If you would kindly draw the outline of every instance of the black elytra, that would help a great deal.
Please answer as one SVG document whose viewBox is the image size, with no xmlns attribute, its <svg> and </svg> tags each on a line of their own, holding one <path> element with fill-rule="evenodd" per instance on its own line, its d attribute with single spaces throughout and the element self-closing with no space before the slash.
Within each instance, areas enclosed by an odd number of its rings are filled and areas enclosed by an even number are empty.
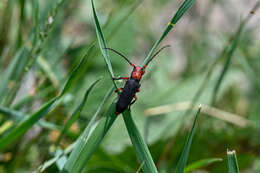
<svg viewBox="0 0 260 173">
<path fill-rule="evenodd" d="M 128 80 L 127 80 L 122 91 L 118 100 L 116 104 L 116 113 L 118 114 L 122 112 L 128 108 L 133 103 L 132 101 L 136 93 L 140 87 L 139 81 L 135 79 L 130 79 Z"/>
<path fill-rule="evenodd" d="M 122 91 L 116 104 L 116 113 L 117 115 L 123 112 L 128 108 L 130 109 L 130 106 L 137 100 L 136 93 L 139 92 L 140 88 L 140 81 L 142 77 L 142 76 L 145 72 L 145 69 L 147 66 L 160 51 L 167 47 L 170 47 L 168 44 L 157 51 L 143 67 L 139 66 L 136 66 L 127 59 L 124 55 L 117 51 L 111 48 L 104 48 L 112 51 L 116 53 L 125 59 L 133 68 L 130 78 L 129 77 L 125 77 L 113 78 L 113 80 L 118 80 L 122 79 L 127 80 L 123 88 L 119 88 L 117 91 L 117 92 L 121 90 L 123 90 Z M 134 100 L 134 101 L 131 100 L 135 99 Z"/>
</svg>

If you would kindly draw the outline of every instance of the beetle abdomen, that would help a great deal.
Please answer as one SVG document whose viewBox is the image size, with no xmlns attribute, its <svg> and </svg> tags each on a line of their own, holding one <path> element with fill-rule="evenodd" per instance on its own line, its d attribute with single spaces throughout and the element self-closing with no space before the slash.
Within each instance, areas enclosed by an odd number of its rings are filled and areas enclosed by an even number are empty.
<svg viewBox="0 0 260 173">
<path fill-rule="evenodd" d="M 123 89 L 122 93 L 121 93 L 116 105 L 116 112 L 119 113 L 123 112 L 131 103 L 131 102 L 134 97 L 136 93 L 140 87 L 139 81 L 138 81 L 134 79 L 129 79 L 126 83 Z"/>
</svg>

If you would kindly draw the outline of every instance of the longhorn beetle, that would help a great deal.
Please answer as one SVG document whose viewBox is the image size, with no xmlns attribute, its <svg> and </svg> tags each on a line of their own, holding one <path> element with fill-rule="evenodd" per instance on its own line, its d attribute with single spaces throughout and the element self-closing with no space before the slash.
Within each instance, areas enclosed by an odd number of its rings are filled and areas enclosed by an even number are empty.
<svg viewBox="0 0 260 173">
<path fill-rule="evenodd" d="M 136 93 L 140 91 L 140 81 L 145 72 L 145 69 L 147 66 L 153 59 L 155 57 L 165 48 L 171 46 L 167 45 L 157 51 L 152 57 L 143 67 L 134 65 L 134 64 L 129 61 L 124 55 L 117 51 L 111 48 L 103 48 L 109 50 L 110 50 L 124 58 L 133 68 L 132 72 L 130 77 L 123 77 L 113 78 L 113 80 L 122 80 L 120 79 L 126 80 L 126 82 L 124 86 L 124 88 L 119 88 L 114 92 L 117 92 L 122 91 L 116 104 L 116 113 L 117 115 L 123 112 L 133 104 L 137 100 Z"/>
</svg>

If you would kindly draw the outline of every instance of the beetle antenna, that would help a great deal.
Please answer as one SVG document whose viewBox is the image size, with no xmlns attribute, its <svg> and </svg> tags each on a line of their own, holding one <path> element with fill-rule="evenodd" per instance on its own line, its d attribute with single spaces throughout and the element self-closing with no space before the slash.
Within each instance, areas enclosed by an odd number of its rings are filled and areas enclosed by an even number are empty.
<svg viewBox="0 0 260 173">
<path fill-rule="evenodd" d="M 146 67 L 159 53 L 165 48 L 170 47 L 170 45 L 166 45 L 164 46 L 157 51 L 145 65 Z"/>
<path fill-rule="evenodd" d="M 124 58 L 131 66 L 136 66 L 134 64 L 129 61 L 126 57 L 127 56 L 125 56 L 121 53 L 111 48 L 102 48 L 105 49 L 110 50 Z"/>
</svg>

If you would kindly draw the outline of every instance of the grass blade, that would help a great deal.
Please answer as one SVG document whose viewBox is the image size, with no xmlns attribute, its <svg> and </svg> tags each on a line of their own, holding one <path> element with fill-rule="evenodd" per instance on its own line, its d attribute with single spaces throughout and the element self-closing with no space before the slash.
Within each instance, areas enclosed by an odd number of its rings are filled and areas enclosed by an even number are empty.
<svg viewBox="0 0 260 173">
<path fill-rule="evenodd" d="M 98 41 L 102 55 L 104 56 L 105 60 L 106 63 L 112 79 L 114 76 L 114 75 L 111 63 L 108 52 L 107 51 L 105 48 L 107 47 L 106 44 L 102 31 L 102 30 L 99 23 L 95 8 L 93 1 L 94 0 L 91 0 L 93 13 L 94 20 L 95 24 L 96 32 L 98 40 Z M 117 89 L 115 82 L 113 81 L 114 84 Z"/>
<path fill-rule="evenodd" d="M 225 63 L 217 80 L 216 84 L 214 88 L 213 93 L 211 104 L 214 105 L 216 100 L 217 94 L 219 90 L 221 84 L 223 80 L 225 75 L 226 75 L 227 71 L 230 66 L 231 60 L 240 40 L 241 34 L 243 30 L 245 25 L 251 18 L 253 14 L 251 13 L 248 14 L 248 15 L 240 24 L 235 35 L 234 36 L 233 40 L 229 48 L 226 53 L 226 56 L 227 58 Z M 258 1 L 254 6 L 251 11 L 255 11 L 254 12 L 259 8 L 260 2 Z"/>
<path fill-rule="evenodd" d="M 9 91 L 7 88 L 9 83 L 12 79 L 15 80 L 19 77 L 21 72 L 19 71 L 21 70 L 20 66 L 24 64 L 27 60 L 28 53 L 29 53 L 27 49 L 23 47 L 21 48 L 20 48 L 11 62 L 11 63 L 8 67 L 8 69 L 3 73 L 5 74 L 2 79 L 1 81 L 0 90 L 0 103 L 6 102 L 6 100 L 4 99 Z"/>
<path fill-rule="evenodd" d="M 129 135 L 130 136 L 135 149 L 136 149 L 137 153 L 137 155 L 141 163 L 145 162 L 144 163 L 143 170 L 145 170 L 145 172 L 153 173 L 154 171 L 155 173 L 159 171 L 157 171 L 151 156 L 147 147 L 139 132 L 134 123 L 133 120 L 127 118 L 127 117 L 131 117 L 130 111 L 126 111 L 124 114 L 123 112 L 125 123 L 127 127 Z M 115 77 L 114 76 L 111 63 L 106 49 L 106 45 L 105 41 L 96 13 L 94 5 L 93 0 L 91 0 L 93 12 L 97 35 L 100 47 L 110 73 L 111 78 Z M 114 81 L 113 82 L 113 83 L 116 89 L 117 87 Z M 134 127 L 134 131 L 130 129 Z M 73 171 L 75 170 L 74 168 Z"/>
<path fill-rule="evenodd" d="M 126 111 L 124 114 L 123 112 L 125 123 L 127 127 L 129 135 L 130 136 L 135 149 L 136 149 L 138 158 L 139 158 L 140 162 L 140 163 L 144 162 L 143 170 L 145 170 L 145 172 L 154 173 L 158 172 L 157 170 L 147 147 L 139 132 L 132 119 L 130 119 L 126 117 L 131 117 L 130 111 Z M 114 75 L 111 63 L 106 49 L 106 45 L 105 41 L 96 13 L 94 5 L 93 0 L 91 0 L 93 12 L 97 35 L 101 51 L 104 57 L 112 79 Z M 116 89 L 117 87 L 114 81 L 113 82 Z"/>
<path fill-rule="evenodd" d="M 184 171 L 185 166 L 188 159 L 188 157 L 189 153 L 193 138 L 195 132 L 195 128 L 198 116 L 199 116 L 201 110 L 201 106 L 200 106 L 195 116 L 195 117 L 192 128 L 187 141 L 185 145 L 180 158 L 177 165 L 176 172 L 177 173 L 183 173 Z"/>
<path fill-rule="evenodd" d="M 95 46 L 93 46 L 89 48 L 86 52 L 85 56 L 83 56 L 79 63 L 72 71 L 62 90 L 60 96 L 63 96 L 71 87 L 74 81 L 74 78 L 75 80 L 78 73 L 79 72 L 81 67 L 83 67 L 85 63 L 86 63 L 88 59 L 88 55 L 90 54 L 94 47 Z"/>
<path fill-rule="evenodd" d="M 62 171 L 63 172 L 81 172 L 89 159 L 94 152 L 98 147 L 99 145 L 117 117 L 115 113 L 115 103 L 112 103 L 109 108 L 107 112 L 105 117 L 102 117 L 97 126 L 93 131 L 89 137 L 89 134 L 92 126 L 91 124 L 95 121 L 91 121 L 87 127 L 85 129 L 82 135 L 78 138 L 75 149 L 74 149 L 64 167 Z M 110 73 L 111 78 L 115 77 L 114 76 L 112 67 L 109 56 L 106 49 L 106 45 L 105 41 L 96 13 L 94 4 L 93 0 L 91 1 L 96 31 L 99 45 Z M 113 81 L 115 88 L 117 88 L 115 82 Z"/>
<path fill-rule="evenodd" d="M 187 173 L 200 168 L 206 166 L 207 166 L 213 163 L 223 161 L 223 159 L 219 158 L 208 158 L 210 159 L 205 159 L 197 161 L 189 165 L 184 169 L 184 173 Z"/>
<path fill-rule="evenodd" d="M 236 154 L 235 150 L 231 151 L 227 150 L 227 154 L 228 166 L 228 173 L 239 173 L 239 169 L 237 160 L 236 155 Z"/>
<path fill-rule="evenodd" d="M 139 173 L 141 170 L 144 164 L 144 161 L 139 167 L 136 172 L 137 173 Z"/>
<path fill-rule="evenodd" d="M 113 92 L 114 88 L 115 87 L 111 87 L 102 101 L 93 117 L 91 119 L 83 133 L 86 137 L 87 138 L 91 129 L 94 125 L 96 122 L 97 118 L 101 111 L 104 105 L 108 99 L 109 99 Z M 39 166 L 37 170 L 42 172 L 53 164 L 63 156 L 66 154 L 70 153 L 75 147 L 76 149 L 76 143 L 78 142 L 75 142 L 68 147 L 62 152 L 57 153 L 57 155 L 51 159 L 47 161 L 43 164 Z M 69 164 L 69 163 L 70 162 L 66 163 Z"/>
<path fill-rule="evenodd" d="M 37 63 L 39 66 L 44 72 L 49 79 L 52 83 L 52 85 L 55 87 L 53 88 L 58 88 L 59 84 L 59 81 L 55 73 L 48 62 L 49 61 L 47 61 L 41 56 L 39 56 L 36 61 L 37 61 Z"/>
<path fill-rule="evenodd" d="M 215 86 L 213 92 L 212 103 L 210 104 L 214 105 L 215 103 L 218 91 L 219 91 L 220 85 L 222 82 L 227 71 L 230 66 L 232 56 L 237 46 L 239 41 L 241 29 L 239 33 L 239 34 L 232 43 L 230 50 L 228 50 L 227 54 L 227 58 L 225 63 L 218 78 Z"/>
<path fill-rule="evenodd" d="M 22 59 L 23 63 L 19 63 L 17 68 L 20 70 L 16 70 L 13 72 L 18 72 L 19 75 L 15 76 L 15 79 L 12 79 L 16 81 L 10 89 L 10 93 L 6 94 L 7 98 L 2 101 L 4 101 L 4 105 L 10 105 L 15 97 L 22 82 L 23 77 L 24 77 L 34 64 L 41 52 L 44 46 L 44 44 L 49 33 L 53 27 L 55 22 L 54 23 L 56 17 L 59 10 L 61 10 L 61 7 L 65 0 L 60 0 L 62 1 L 57 2 L 55 8 L 50 10 L 50 15 L 45 23 L 45 24 L 42 30 L 38 30 L 40 29 L 39 25 L 39 21 L 37 21 L 37 22 L 34 29 L 29 33 L 28 38 L 33 38 L 32 42 L 28 49 L 30 49 L 29 50 L 26 56 Z M 34 17 L 35 15 L 35 20 L 39 19 L 37 13 L 39 12 L 37 8 L 38 4 L 37 2 L 31 4 L 37 9 L 32 10 L 33 14 Z M 52 22 L 48 22 L 51 21 L 48 19 L 53 18 Z"/>
<path fill-rule="evenodd" d="M 60 151 L 57 153 L 56 154 L 54 157 L 45 162 L 41 165 L 38 167 L 36 171 L 33 172 L 36 173 L 37 173 L 45 171 L 46 169 L 52 165 L 61 158 L 61 157 L 66 155 L 70 153 L 75 146 L 75 143 L 74 143 L 70 145 L 64 150 Z"/>
<path fill-rule="evenodd" d="M 117 117 L 115 113 L 115 103 L 111 103 L 110 107 L 106 113 L 106 116 L 102 117 L 98 124 L 89 137 L 89 134 L 92 126 L 88 125 L 85 129 L 82 135 L 77 140 L 75 148 L 71 154 L 62 171 L 64 173 L 68 173 L 70 172 L 77 173 L 81 172 L 91 156 L 95 151 L 96 150 L 108 131 L 114 122 Z"/>
<path fill-rule="evenodd" d="M 64 126 L 58 139 L 56 145 L 58 145 L 66 133 L 67 131 L 75 121 L 76 121 L 80 114 L 83 108 L 84 107 L 87 100 L 89 94 L 93 88 L 100 80 L 101 79 L 97 79 L 96 81 L 92 83 L 90 87 L 86 90 L 84 97 L 80 104 L 76 109 L 69 119 Z"/>
<path fill-rule="evenodd" d="M 28 118 L 21 122 L 12 130 L 6 135 L 1 138 L 0 141 L 0 151 L 3 150 L 16 140 L 21 136 L 27 131 L 44 116 L 50 112 L 55 106 L 55 105 L 61 98 L 71 87 L 73 80 L 76 76 L 76 75 L 86 58 L 85 57 L 87 56 L 84 56 L 78 66 L 76 66 L 70 75 L 63 88 L 63 89 L 59 95 L 51 100 L 34 113 L 28 116 Z"/>
<path fill-rule="evenodd" d="M 26 117 L 23 113 L 18 111 L 14 110 L 4 107 L 0 106 L 0 113 L 7 116 L 8 119 L 11 119 L 15 121 L 19 121 L 23 119 L 25 117 Z"/>
<path fill-rule="evenodd" d="M 8 119 L 11 119 L 18 122 L 26 119 L 27 117 L 28 116 L 23 113 L 15 110 L 0 106 L 0 113 L 5 115 L 8 116 Z M 55 128 L 55 130 L 60 129 L 60 127 L 52 123 L 48 122 L 44 120 L 39 120 L 39 122 L 37 124 L 42 127 L 48 129 L 54 130 Z"/>
<path fill-rule="evenodd" d="M 153 53 L 158 46 L 161 42 L 167 35 L 170 31 L 183 15 L 190 7 L 194 4 L 195 0 L 185 0 L 175 14 L 172 18 L 168 25 L 161 36 L 156 42 L 145 59 L 144 60 L 142 64 L 143 67 L 151 58 Z"/>
<path fill-rule="evenodd" d="M 143 168 L 144 173 L 156 173 L 158 172 L 154 163 L 151 155 L 146 144 L 145 144 L 144 140 L 141 135 L 136 126 L 129 111 L 130 110 L 128 110 L 123 113 L 123 116 L 125 123 L 126 126 L 134 148 L 140 164 L 142 165 L 142 170 Z"/>
<path fill-rule="evenodd" d="M 213 62 L 208 69 L 204 78 L 199 88 L 196 92 L 192 99 L 190 106 L 190 110 L 189 108 L 184 114 L 183 117 L 185 117 L 190 114 L 191 110 L 195 108 L 194 107 L 201 96 L 204 90 L 208 84 L 210 78 L 211 78 L 213 71 L 215 68 L 215 67 L 224 56 L 228 50 L 230 43 L 232 44 L 234 42 L 234 38 L 239 32 L 241 26 L 240 26 L 235 30 L 237 31 L 233 34 L 231 36 L 228 40 L 230 40 L 224 47 L 221 52 L 217 55 Z M 259 7 L 260 6 L 260 2 L 258 0 L 251 11 L 248 15 L 244 20 L 244 22 L 239 23 L 245 25 L 246 25 L 247 22 L 255 12 Z M 254 13 L 250 13 L 253 11 Z"/>
<path fill-rule="evenodd" d="M 0 151 L 4 150 L 7 147 L 11 144 L 21 136 L 28 130 L 41 118 L 49 112 L 54 107 L 56 102 L 58 99 L 59 98 L 54 98 L 43 106 L 36 112 L 31 115 L 25 120 L 20 123 L 12 130 L 5 136 L 1 138 L 0 143 Z"/>
</svg>

